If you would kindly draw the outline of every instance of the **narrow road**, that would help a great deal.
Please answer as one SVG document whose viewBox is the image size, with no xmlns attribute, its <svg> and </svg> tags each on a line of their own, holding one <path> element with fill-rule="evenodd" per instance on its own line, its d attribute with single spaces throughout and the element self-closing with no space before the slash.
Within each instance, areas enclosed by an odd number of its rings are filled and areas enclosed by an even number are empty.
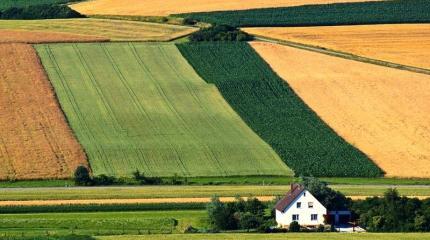
<svg viewBox="0 0 430 240">
<path fill-rule="evenodd" d="M 430 70 L 427 69 L 410 66 L 379 60 L 374 59 L 343 52 L 321 47 L 305 44 L 284 40 L 275 39 L 257 35 L 255 35 L 255 39 L 261 41 L 273 43 L 297 48 L 301 49 L 320 53 L 324 54 L 343 58 L 372 64 L 393 68 L 403 70 L 424 74 L 430 75 Z"/>
</svg>

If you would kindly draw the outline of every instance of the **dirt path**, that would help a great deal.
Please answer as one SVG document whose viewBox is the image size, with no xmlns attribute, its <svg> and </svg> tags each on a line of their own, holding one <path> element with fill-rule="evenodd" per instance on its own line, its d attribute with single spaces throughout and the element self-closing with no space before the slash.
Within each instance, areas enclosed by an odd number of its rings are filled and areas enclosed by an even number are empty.
<svg viewBox="0 0 430 240">
<path fill-rule="evenodd" d="M 411 66 L 380 60 L 365 57 L 356 55 L 349 53 L 338 51 L 332 49 L 324 48 L 296 42 L 286 40 L 282 40 L 270 38 L 265 36 L 255 35 L 255 40 L 260 41 L 278 44 L 296 48 L 305 50 L 342 58 L 372 64 L 387 67 L 419 73 L 426 74 L 430 75 L 430 70 L 417 67 Z"/>
</svg>

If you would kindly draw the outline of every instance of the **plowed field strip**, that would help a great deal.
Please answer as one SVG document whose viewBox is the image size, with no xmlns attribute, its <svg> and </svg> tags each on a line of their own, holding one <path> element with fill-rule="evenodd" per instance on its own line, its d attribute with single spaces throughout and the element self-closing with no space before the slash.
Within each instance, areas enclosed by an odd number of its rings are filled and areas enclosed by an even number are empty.
<svg viewBox="0 0 430 240">
<path fill-rule="evenodd" d="M 0 179 L 32 179 L 55 178 L 69 178 L 78 165 L 87 165 L 84 153 L 72 134 L 57 103 L 50 84 L 44 73 L 43 69 L 34 50 L 30 45 L 20 44 L 0 44 L 0 107 L 0 130 L 1 134 L 0 141 L 0 161 L 2 165 L 0 173 Z"/>
<path fill-rule="evenodd" d="M 204 198 L 159 198 L 137 199 L 95 199 L 73 200 L 49 200 L 15 201 L 0 201 L 0 206 L 32 206 L 55 205 L 75 205 L 98 204 L 139 204 L 162 203 L 207 203 L 211 201 L 211 198 L 208 197 Z M 270 201 L 274 199 L 274 196 L 258 196 L 256 198 L 262 201 Z M 232 202 L 236 200 L 236 197 L 220 197 L 219 199 L 224 202 Z M 245 196 L 244 199 L 248 199 Z"/>
</svg>

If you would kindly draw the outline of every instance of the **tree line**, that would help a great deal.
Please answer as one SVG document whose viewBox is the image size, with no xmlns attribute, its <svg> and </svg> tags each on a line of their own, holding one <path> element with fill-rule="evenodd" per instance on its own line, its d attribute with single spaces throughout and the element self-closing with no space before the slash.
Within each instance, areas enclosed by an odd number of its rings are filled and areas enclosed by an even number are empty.
<svg viewBox="0 0 430 240">
<path fill-rule="evenodd" d="M 0 19 L 21 19 L 25 20 L 38 19 L 53 19 L 76 18 L 81 18 L 85 17 L 85 16 L 65 5 L 49 4 L 42 5 L 33 5 L 22 7 L 11 7 L 0 11 Z"/>
</svg>

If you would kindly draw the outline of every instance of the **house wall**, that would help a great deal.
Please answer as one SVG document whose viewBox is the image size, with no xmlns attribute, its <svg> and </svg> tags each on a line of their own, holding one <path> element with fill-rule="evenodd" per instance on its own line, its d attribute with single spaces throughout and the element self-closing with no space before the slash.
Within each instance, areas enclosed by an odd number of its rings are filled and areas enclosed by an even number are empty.
<svg viewBox="0 0 430 240">
<path fill-rule="evenodd" d="M 283 212 L 276 210 L 276 220 L 279 226 L 284 227 L 289 225 L 292 221 L 292 214 L 299 214 L 299 219 L 297 222 L 301 225 L 311 226 L 315 225 L 324 224 L 324 217 L 327 213 L 326 209 L 311 193 L 306 190 L 298 196 Z M 311 214 L 317 214 L 317 220 L 311 220 Z M 308 202 L 313 202 L 313 208 L 308 208 Z M 301 208 L 297 208 L 297 202 L 301 202 Z"/>
</svg>

